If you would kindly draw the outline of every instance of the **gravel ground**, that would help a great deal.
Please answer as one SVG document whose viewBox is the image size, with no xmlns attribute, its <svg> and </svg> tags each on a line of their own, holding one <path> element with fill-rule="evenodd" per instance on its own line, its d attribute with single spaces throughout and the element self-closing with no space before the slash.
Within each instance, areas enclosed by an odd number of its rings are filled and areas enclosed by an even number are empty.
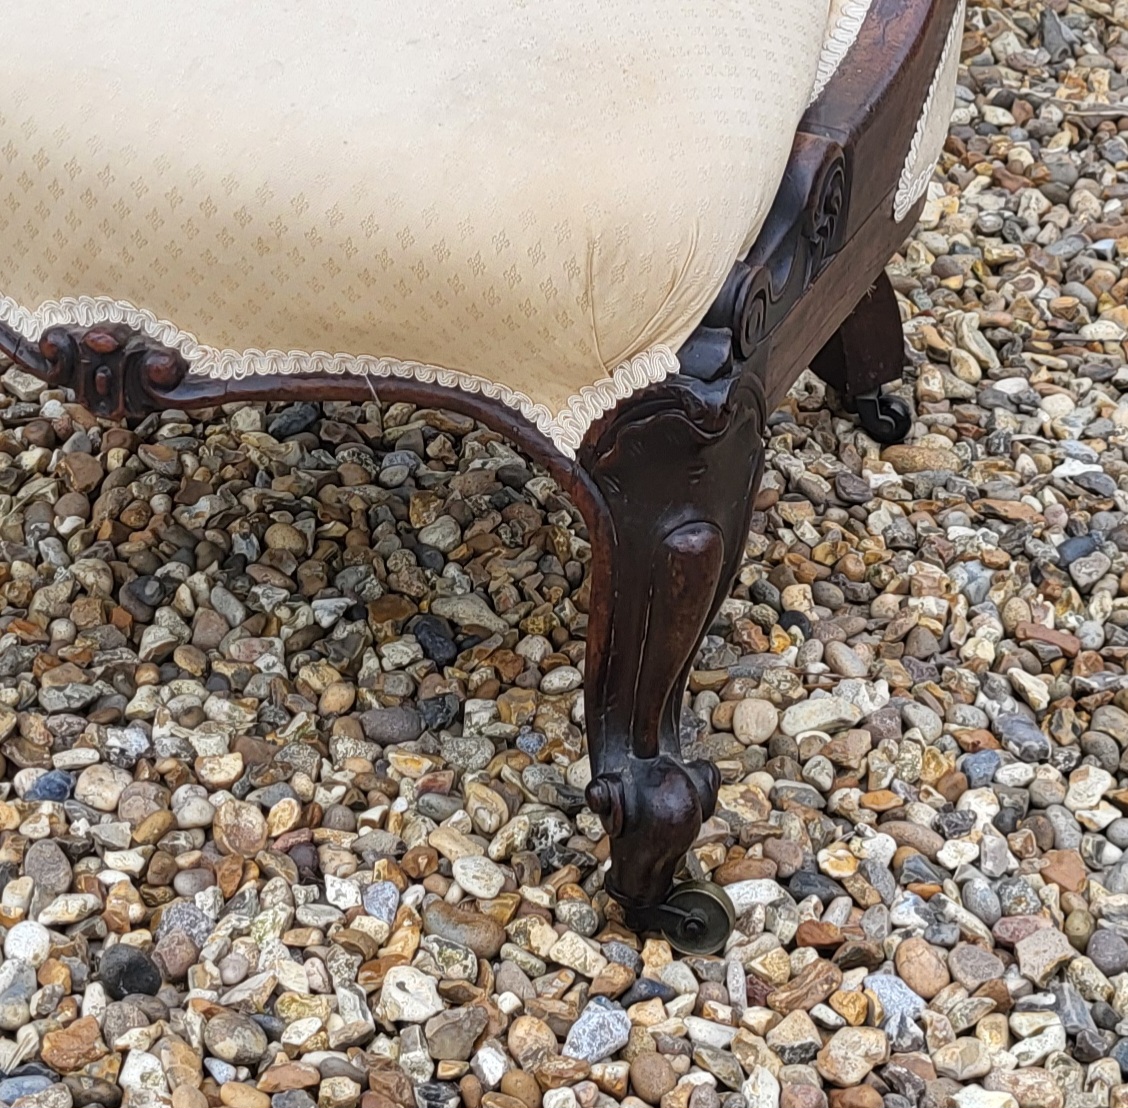
<svg viewBox="0 0 1128 1108">
<path fill-rule="evenodd" d="M 175 1108 L 591 1107 L 616 1103 L 697 1108 L 1126 1108 L 1128 1061 L 1128 305 L 1128 135 L 1128 1 L 1016 0 L 971 8 L 952 138 L 920 227 L 892 267 L 913 359 L 901 389 L 917 414 L 908 444 L 879 450 L 805 377 L 773 420 L 769 463 L 743 571 L 690 680 L 696 739 L 725 775 L 719 807 L 694 852 L 701 871 L 727 887 L 740 921 L 720 957 L 686 958 L 626 930 L 599 885 L 608 843 L 579 798 L 587 776 L 581 702 L 587 539 L 577 511 L 501 438 L 456 415 L 374 402 L 163 415 L 132 431 L 107 426 L 11 369 L 0 402 L 0 845 L 0 1103 L 18 1108 L 171 1104 Z"/>
</svg>

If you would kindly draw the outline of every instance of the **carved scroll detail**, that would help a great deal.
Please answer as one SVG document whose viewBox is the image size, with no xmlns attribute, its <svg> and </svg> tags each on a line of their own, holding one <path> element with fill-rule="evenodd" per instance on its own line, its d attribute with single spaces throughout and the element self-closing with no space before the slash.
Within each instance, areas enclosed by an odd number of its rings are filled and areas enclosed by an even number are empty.
<svg viewBox="0 0 1128 1108">
<path fill-rule="evenodd" d="M 898 223 L 904 221 L 925 192 L 941 153 L 950 120 L 959 65 L 959 46 L 966 10 L 966 0 L 960 0 L 956 8 L 951 26 L 902 169 L 894 202 L 894 217 Z"/>
<path fill-rule="evenodd" d="M 737 262 L 699 328 L 692 334 L 679 353 L 683 373 L 704 380 L 715 380 L 732 371 L 735 364 L 747 360 L 766 336 L 784 319 L 791 307 L 845 243 L 849 185 L 845 156 L 839 144 L 825 137 L 799 134 L 772 210 L 747 258 Z"/>
<path fill-rule="evenodd" d="M 169 396 L 188 374 L 188 362 L 178 351 L 162 346 L 148 336 L 125 325 L 112 323 L 85 328 L 58 326 L 48 328 L 34 344 L 4 324 L 0 324 L 0 351 L 23 369 L 51 385 L 73 389 L 78 402 L 98 416 L 114 419 L 140 415 L 174 405 Z"/>
</svg>

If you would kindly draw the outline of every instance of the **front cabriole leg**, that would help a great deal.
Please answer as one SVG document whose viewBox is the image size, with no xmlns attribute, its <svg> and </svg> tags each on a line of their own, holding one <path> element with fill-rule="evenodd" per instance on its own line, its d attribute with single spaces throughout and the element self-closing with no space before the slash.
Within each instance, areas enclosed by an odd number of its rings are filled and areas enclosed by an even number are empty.
<svg viewBox="0 0 1128 1108">
<path fill-rule="evenodd" d="M 0 323 L 0 352 L 22 369 L 49 384 L 74 390 L 77 402 L 99 417 L 114 420 L 142 417 L 150 412 L 205 400 L 204 392 L 214 391 L 218 400 L 221 389 L 203 377 L 204 390 L 188 380 L 189 363 L 178 351 L 162 345 L 145 334 L 118 322 L 88 326 L 49 326 L 36 340 L 29 340 L 6 325 Z"/>
<path fill-rule="evenodd" d="M 578 456 L 604 500 L 606 518 L 593 536 L 592 588 L 585 676 L 586 716 L 593 777 L 586 796 L 610 834 L 612 854 L 605 887 L 624 907 L 632 926 L 663 929 L 675 944 L 687 949 L 715 949 L 727 936 L 725 898 L 680 885 L 666 908 L 676 870 L 715 806 L 720 779 L 715 766 L 705 761 L 686 762 L 681 755 L 680 729 L 684 692 L 697 648 L 716 615 L 741 562 L 754 495 L 763 469 L 764 398 L 755 374 L 748 372 L 711 383 L 677 376 L 626 403 L 605 419 Z"/>
</svg>

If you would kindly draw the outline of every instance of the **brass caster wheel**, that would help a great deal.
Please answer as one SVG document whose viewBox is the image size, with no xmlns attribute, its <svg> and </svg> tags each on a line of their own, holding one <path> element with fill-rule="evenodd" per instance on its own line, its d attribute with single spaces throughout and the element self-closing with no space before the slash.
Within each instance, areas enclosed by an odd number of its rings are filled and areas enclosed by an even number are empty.
<svg viewBox="0 0 1128 1108">
<path fill-rule="evenodd" d="M 674 887 L 661 910 L 661 929 L 664 936 L 673 948 L 683 954 L 704 955 L 715 953 L 721 949 L 735 926 L 736 914 L 732 902 L 720 886 L 708 881 L 689 881 Z"/>
</svg>

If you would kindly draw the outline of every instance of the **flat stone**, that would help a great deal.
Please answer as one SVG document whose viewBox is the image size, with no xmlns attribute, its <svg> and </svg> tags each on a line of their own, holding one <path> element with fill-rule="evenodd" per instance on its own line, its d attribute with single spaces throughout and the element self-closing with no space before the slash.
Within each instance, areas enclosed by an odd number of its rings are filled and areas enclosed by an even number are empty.
<svg viewBox="0 0 1128 1108">
<path fill-rule="evenodd" d="M 975 1037 L 962 1037 L 941 1047 L 932 1054 L 933 1065 L 940 1076 L 953 1078 L 958 1081 L 973 1081 L 986 1076 L 992 1069 L 992 1058 L 986 1043 Z"/>
<path fill-rule="evenodd" d="M 663 1096 L 672 1091 L 677 1083 L 677 1075 L 667 1058 L 655 1051 L 645 1051 L 638 1054 L 630 1063 L 630 1086 L 635 1095 L 648 1104 L 657 1105 Z"/>
<path fill-rule="evenodd" d="M 24 921 L 16 924 L 8 932 L 3 945 L 5 958 L 20 961 L 32 967 L 39 967 L 47 960 L 51 947 L 51 934 L 42 924 L 32 921 Z"/>
<path fill-rule="evenodd" d="M 948 985 L 951 979 L 946 960 L 942 953 L 922 938 L 910 937 L 899 943 L 895 955 L 895 963 L 897 971 L 904 983 L 915 993 L 926 1000 L 931 1000 L 942 989 Z"/>
<path fill-rule="evenodd" d="M 489 1018 L 485 1009 L 480 1007 L 470 1007 L 443 1011 L 428 1019 L 424 1029 L 429 1053 L 435 1060 L 468 1060 L 473 1050 L 475 1041 L 485 1029 Z"/>
<path fill-rule="evenodd" d="M 423 908 L 423 922 L 425 933 L 438 935 L 469 948 L 479 957 L 489 959 L 495 958 L 505 940 L 505 929 L 494 920 L 480 913 L 459 909 L 436 899 Z"/>
<path fill-rule="evenodd" d="M 410 966 L 396 966 L 389 970 L 385 977 L 380 994 L 378 1014 L 385 1022 L 424 1023 L 443 1010 L 443 1004 L 436 990 L 435 979 Z"/>
<path fill-rule="evenodd" d="M 874 1066 L 885 1062 L 889 1056 L 889 1044 L 885 1032 L 875 1028 L 849 1027 L 836 1031 L 817 1054 L 816 1067 L 820 1075 L 827 1081 L 835 1086 L 846 1087 L 857 1085 L 870 1073 Z"/>
<path fill-rule="evenodd" d="M 588 1003 L 568 1033 L 563 1052 L 566 1057 L 580 1059 L 592 1064 L 610 1056 L 625 1045 L 629 1036 L 631 1024 L 625 1011 L 603 998 L 597 996 Z"/>
<path fill-rule="evenodd" d="M 882 461 L 888 462 L 899 474 L 910 474 L 934 470 L 941 470 L 959 473 L 963 467 L 958 455 L 946 449 L 906 445 L 895 445 L 884 448 L 881 454 Z"/>
<path fill-rule="evenodd" d="M 266 847 L 268 835 L 266 820 L 258 806 L 236 800 L 229 800 L 215 809 L 213 828 L 216 844 L 223 853 L 239 855 L 243 857 L 252 857 Z"/>
<path fill-rule="evenodd" d="M 943 836 L 923 825 L 904 820 L 894 820 L 881 823 L 881 831 L 892 837 L 898 846 L 909 846 L 919 851 L 930 859 L 935 860 L 945 843 Z"/>
<path fill-rule="evenodd" d="M 514 1019 L 509 1028 L 506 1045 L 511 1056 L 523 1070 L 530 1070 L 545 1058 L 557 1055 L 560 1049 L 556 1035 L 545 1021 L 533 1016 L 521 1015 Z"/>
<path fill-rule="evenodd" d="M 767 742 L 778 729 L 780 716 L 778 710 L 770 701 L 758 699 L 744 699 L 738 703 L 733 713 L 732 725 L 734 734 L 742 743 L 750 745 L 761 745 Z"/>
<path fill-rule="evenodd" d="M 862 710 L 856 705 L 835 697 L 827 697 L 802 701 L 789 707 L 783 714 L 779 727 L 785 735 L 795 736 L 809 731 L 834 732 L 852 727 L 863 719 Z"/>
<path fill-rule="evenodd" d="M 1110 978 L 1128 970 L 1128 942 L 1113 930 L 1098 928 L 1089 939 L 1085 953 L 1103 974 Z"/>
<path fill-rule="evenodd" d="M 98 764 L 86 768 L 78 776 L 75 787 L 75 798 L 80 801 L 100 811 L 109 812 L 114 811 L 125 788 L 131 784 L 133 776 L 127 771 L 112 765 Z"/>
<path fill-rule="evenodd" d="M 1037 985 L 1044 986 L 1054 975 L 1058 968 L 1069 963 L 1078 954 L 1064 934 L 1054 928 L 1047 928 L 1033 933 L 1014 944 L 1021 973 Z"/>
<path fill-rule="evenodd" d="M 98 1021 L 88 1016 L 76 1020 L 65 1028 L 48 1032 L 44 1035 L 40 1054 L 44 1062 L 60 1073 L 69 1073 L 95 1062 L 106 1056 L 108 1050 L 101 1037 Z"/>
<path fill-rule="evenodd" d="M 796 1010 L 787 1015 L 775 1026 L 769 1030 L 766 1039 L 768 1045 L 785 1065 L 807 1064 L 813 1060 L 822 1046 L 822 1040 L 815 1024 L 806 1011 Z"/>
<path fill-rule="evenodd" d="M 454 878 L 469 895 L 480 898 L 489 899 L 498 895 L 504 884 L 504 875 L 498 866 L 487 858 L 471 856 L 458 859 L 452 865 Z"/>
<path fill-rule="evenodd" d="M 248 1017 L 231 1012 L 221 1012 L 210 1019 L 204 1029 L 204 1041 L 211 1054 L 223 1061 L 236 1065 L 251 1065 L 260 1059 L 267 1047 L 267 1036 L 260 1026 Z"/>
<path fill-rule="evenodd" d="M 904 1014 L 911 1020 L 919 1018 L 925 1007 L 925 1001 L 898 977 L 888 974 L 870 974 L 864 980 L 864 986 L 876 995 L 880 1002 L 884 1015 L 883 1025 L 896 1020 Z"/>
<path fill-rule="evenodd" d="M 948 958 L 948 968 L 952 977 L 967 989 L 972 992 L 987 982 L 1003 976 L 1005 967 L 1000 959 L 989 951 L 969 944 L 960 944 L 950 951 Z"/>
</svg>

